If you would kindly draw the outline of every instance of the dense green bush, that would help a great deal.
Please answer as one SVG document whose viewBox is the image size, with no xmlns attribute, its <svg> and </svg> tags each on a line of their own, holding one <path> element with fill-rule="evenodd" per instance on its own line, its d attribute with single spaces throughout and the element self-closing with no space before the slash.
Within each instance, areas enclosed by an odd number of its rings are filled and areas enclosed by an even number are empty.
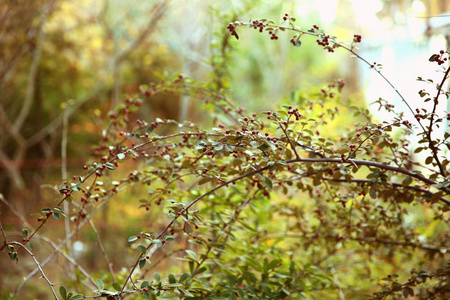
<svg viewBox="0 0 450 300">
<path fill-rule="evenodd" d="M 447 299 L 450 294 L 448 253 L 450 249 L 448 235 L 450 198 L 449 133 L 442 137 L 432 137 L 433 130 L 450 116 L 435 109 L 439 100 L 449 96 L 449 91 L 444 88 L 450 69 L 446 67 L 435 91 L 417 91 L 423 99 L 434 103 L 433 111 L 412 108 L 399 93 L 411 111 L 398 112 L 387 99 L 378 101 L 379 109 L 396 114 L 391 122 L 376 122 L 365 107 L 344 107 L 339 94 L 346 84 L 339 79 L 309 95 L 297 92 L 289 99 L 275 104 L 272 111 L 249 112 L 236 106 L 219 84 L 196 82 L 180 75 L 171 75 L 157 84 L 142 85 L 140 93 L 125 99 L 109 115 L 110 119 L 102 132 L 103 139 L 93 148 L 94 158 L 84 166 L 84 172 L 59 186 L 60 196 L 52 207 L 44 208 L 37 218 L 40 223 L 35 230 L 23 229 L 23 241 L 13 241 L 2 231 L 9 257 L 21 268 L 21 260 L 31 255 L 56 299 L 106 298 L 111 299 L 335 299 L 390 298 Z M 128 189 L 143 185 L 147 195 L 136 200 L 136 209 L 145 211 L 149 216 L 131 236 L 112 236 L 116 243 L 129 242 L 128 257 L 121 266 L 98 271 L 92 277 L 73 258 L 65 254 L 77 273 L 59 285 L 47 277 L 43 269 L 47 261 L 38 261 L 32 253 L 35 236 L 51 219 L 71 218 L 71 232 L 62 242 L 53 241 L 58 250 L 64 248 L 68 241 L 74 240 L 85 225 L 90 225 L 97 235 L 92 218 Z M 358 55 L 355 46 L 363 39 L 357 34 L 349 44 L 340 43 L 316 26 L 305 32 L 294 25 L 295 19 L 286 14 L 282 26 L 267 20 L 231 23 L 228 28 L 232 36 L 239 38 L 239 27 L 253 28 L 275 40 L 282 34 L 292 34 L 291 45 L 298 47 L 312 36 L 325 51 L 347 50 L 385 78 L 379 68 Z M 188 95 L 202 104 L 203 113 L 212 115 L 212 126 L 163 119 L 143 120 L 138 118 L 139 107 L 160 93 Z M 431 64 L 445 65 L 449 52 L 443 51 L 430 57 Z M 95 257 L 109 259 L 97 234 L 98 251 Z M 418 146 L 411 149 L 409 142 L 411 136 L 421 137 Z M 69 212 L 61 209 L 63 202 L 69 202 Z M 358 123 L 343 129 L 342 124 Z M 340 110 L 349 111 L 340 116 Z"/>
</svg>

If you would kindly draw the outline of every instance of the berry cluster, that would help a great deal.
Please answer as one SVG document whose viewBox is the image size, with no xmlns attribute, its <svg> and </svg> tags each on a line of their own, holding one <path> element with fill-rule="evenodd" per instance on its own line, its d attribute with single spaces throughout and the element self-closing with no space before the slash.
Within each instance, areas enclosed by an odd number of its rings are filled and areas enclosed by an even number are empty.
<svg viewBox="0 0 450 300">
<path fill-rule="evenodd" d="M 236 37 L 236 39 L 239 39 L 239 37 L 236 31 L 236 26 L 232 23 L 230 23 L 227 27 L 228 30 L 230 31 L 231 35 Z"/>
<path fill-rule="evenodd" d="M 284 21 L 287 21 L 289 16 L 288 12 L 287 14 L 286 12 L 283 18 Z"/>
<path fill-rule="evenodd" d="M 315 25 L 313 25 L 313 27 L 308 31 L 313 32 L 317 32 L 315 31 L 319 30 L 319 26 Z"/>
<path fill-rule="evenodd" d="M 430 62 L 435 62 L 439 65 L 440 65 L 444 64 L 447 60 L 447 57 L 444 57 L 444 54 L 447 53 L 443 50 L 442 50 L 438 53 L 440 54 L 433 54 L 429 59 Z"/>
<path fill-rule="evenodd" d="M 271 31 L 267 32 L 271 35 L 271 38 L 269 39 L 273 40 L 277 40 L 279 38 L 276 34 L 276 32 Z"/>
<path fill-rule="evenodd" d="M 355 34 L 353 40 L 354 43 L 360 43 L 362 38 L 361 35 Z"/>
<path fill-rule="evenodd" d="M 321 35 L 321 39 L 317 39 L 316 41 L 318 44 L 319 45 L 325 47 L 328 51 L 329 52 L 334 52 L 334 49 L 328 45 L 330 45 L 329 38 L 330 40 L 330 36 L 328 35 Z"/>
<path fill-rule="evenodd" d="M 254 20 L 251 25 L 251 27 L 255 29 L 259 29 L 259 32 L 263 32 L 264 27 L 265 27 L 263 23 L 258 20 Z"/>
<path fill-rule="evenodd" d="M 292 109 L 292 106 L 287 107 L 289 108 L 288 114 L 291 115 L 295 116 L 297 122 L 300 118 L 301 116 L 302 118 L 302 113 L 301 115 L 298 111 L 298 108 Z"/>
</svg>

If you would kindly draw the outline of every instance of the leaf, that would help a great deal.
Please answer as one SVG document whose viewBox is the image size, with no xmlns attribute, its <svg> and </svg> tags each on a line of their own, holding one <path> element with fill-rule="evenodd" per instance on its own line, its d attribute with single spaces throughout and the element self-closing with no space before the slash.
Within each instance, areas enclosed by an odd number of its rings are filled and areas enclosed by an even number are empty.
<svg viewBox="0 0 450 300">
<path fill-rule="evenodd" d="M 125 158 L 125 154 L 123 153 L 119 153 L 118 155 L 117 153 L 117 158 L 121 160 Z"/>
<path fill-rule="evenodd" d="M 61 219 L 60 218 L 60 214 L 57 212 L 55 212 L 51 215 L 57 220 Z"/>
<path fill-rule="evenodd" d="M 176 281 L 175 277 L 171 272 L 168 277 L 170 285 L 171 284 L 177 283 L 176 282 Z"/>
<path fill-rule="evenodd" d="M 138 245 L 137 248 L 144 254 L 146 254 L 147 250 L 145 246 L 141 245 Z"/>
<path fill-rule="evenodd" d="M 202 178 L 198 183 L 198 185 L 202 185 L 206 183 L 210 182 L 214 180 L 214 178 L 206 177 L 204 178 Z"/>
<path fill-rule="evenodd" d="M 264 144 L 261 145 L 257 148 L 264 152 L 270 149 L 270 147 L 268 145 Z"/>
<path fill-rule="evenodd" d="M 139 260 L 139 267 L 142 268 L 144 267 L 146 263 L 146 259 L 143 257 L 142 256 Z"/>
<path fill-rule="evenodd" d="M 375 189 L 371 188 L 370 187 L 369 194 L 373 199 L 376 199 L 377 198 L 377 194 Z"/>
<path fill-rule="evenodd" d="M 185 251 L 193 260 L 197 262 L 198 260 L 197 256 L 195 252 L 191 250 L 185 250 Z"/>
<path fill-rule="evenodd" d="M 22 235 L 25 237 L 29 236 L 28 235 L 28 229 L 24 228 L 23 230 L 22 228 Z"/>
<path fill-rule="evenodd" d="M 109 162 L 105 164 L 107 168 L 111 170 L 115 170 L 115 166 L 111 163 L 110 164 Z"/>
<path fill-rule="evenodd" d="M 97 278 L 96 285 L 99 291 L 105 290 L 104 289 L 104 284 L 100 278 L 98 280 Z"/>
<path fill-rule="evenodd" d="M 61 297 L 65 300 L 67 299 L 67 292 L 65 287 L 63 286 L 61 286 L 59 290 L 60 292 Z"/>
<path fill-rule="evenodd" d="M 411 176 L 406 176 L 406 177 L 402 182 L 402 186 L 408 186 L 412 183 L 412 179 Z"/>
<path fill-rule="evenodd" d="M 403 294 L 404 298 L 408 298 L 409 296 L 414 297 L 414 290 L 410 287 L 405 287 L 403 290 Z"/>
<path fill-rule="evenodd" d="M 195 296 L 188 291 L 182 288 L 179 288 L 180 291 L 185 295 L 189 297 L 193 297 Z M 226 299 L 228 299 L 227 297 Z"/>
<path fill-rule="evenodd" d="M 149 291 L 143 291 L 143 294 L 146 300 L 151 300 L 150 296 L 148 292 Z"/>
<path fill-rule="evenodd" d="M 264 177 L 263 180 L 265 185 L 271 189 L 273 188 L 273 186 L 272 182 L 268 177 Z"/>
<path fill-rule="evenodd" d="M 186 272 L 187 273 L 185 273 L 180 277 L 179 281 L 180 283 L 187 279 L 191 276 L 191 274 Z"/>
<path fill-rule="evenodd" d="M 28 245 L 30 250 L 33 251 L 34 250 L 34 246 L 30 240 L 28 243 Z"/>
<path fill-rule="evenodd" d="M 112 285 L 113 288 L 117 291 L 121 291 L 121 287 L 119 283 L 118 282 L 114 282 Z"/>
<path fill-rule="evenodd" d="M 137 236 L 131 236 L 128 238 L 128 242 L 132 242 L 137 240 L 138 239 Z"/>
<path fill-rule="evenodd" d="M 84 298 L 84 295 L 80 294 L 77 294 L 75 295 L 71 297 L 70 296 L 70 300 L 75 300 Z"/>
<path fill-rule="evenodd" d="M 435 60 L 440 57 L 439 56 L 438 54 L 434 54 L 429 58 L 429 62 L 432 62 L 437 61 Z"/>
</svg>

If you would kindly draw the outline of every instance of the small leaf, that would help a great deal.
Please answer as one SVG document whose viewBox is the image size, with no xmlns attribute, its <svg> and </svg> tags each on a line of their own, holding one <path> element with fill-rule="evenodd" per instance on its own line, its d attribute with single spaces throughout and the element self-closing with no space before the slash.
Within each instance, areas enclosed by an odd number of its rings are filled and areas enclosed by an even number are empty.
<svg viewBox="0 0 450 300">
<path fill-rule="evenodd" d="M 177 283 L 176 282 L 176 281 L 175 277 L 171 272 L 168 277 L 170 285 L 171 284 Z"/>
<path fill-rule="evenodd" d="M 117 153 L 117 158 L 121 160 L 125 158 L 125 154 L 123 153 L 119 153 L 118 155 Z"/>
<path fill-rule="evenodd" d="M 65 300 L 67 300 L 67 292 L 65 287 L 63 286 L 61 286 L 59 290 L 60 292 L 61 297 Z"/>
<path fill-rule="evenodd" d="M 163 238 L 167 241 L 173 241 L 174 239 L 174 237 L 172 236 L 166 236 Z"/>
<path fill-rule="evenodd" d="M 28 243 L 28 245 L 30 250 L 33 251 L 34 250 L 34 246 L 30 240 Z"/>
<path fill-rule="evenodd" d="M 402 186 L 408 186 L 412 183 L 412 179 L 411 176 L 406 176 L 406 177 L 402 182 Z"/>
<path fill-rule="evenodd" d="M 369 193 L 370 196 L 374 199 L 376 199 L 377 195 L 376 190 L 372 188 L 370 188 Z"/>
<path fill-rule="evenodd" d="M 139 260 L 139 267 L 142 268 L 144 267 L 146 263 L 146 259 L 143 257 L 142 256 Z"/>
<path fill-rule="evenodd" d="M 160 282 L 161 278 L 160 274 L 157 272 L 155 272 L 154 275 L 154 277 L 157 282 Z"/>
<path fill-rule="evenodd" d="M 96 285 L 99 291 L 100 289 L 100 291 L 104 290 L 104 284 L 100 278 L 98 280 L 97 278 Z"/>
<path fill-rule="evenodd" d="M 137 240 L 138 239 L 137 236 L 131 236 L 128 238 L 128 242 L 132 242 Z"/>
<path fill-rule="evenodd" d="M 145 246 L 141 245 L 138 245 L 138 249 L 144 254 L 146 254 L 147 250 Z"/>
<path fill-rule="evenodd" d="M 185 251 L 194 261 L 198 261 L 198 260 L 197 256 L 195 252 L 191 250 L 185 250 Z"/>
<path fill-rule="evenodd" d="M 121 287 L 119 283 L 118 282 L 114 282 L 112 285 L 113 288 L 117 291 L 121 291 Z"/>
<path fill-rule="evenodd" d="M 191 274 L 186 272 L 187 273 L 185 273 L 180 277 L 179 281 L 180 283 L 187 279 L 191 276 Z"/>
<path fill-rule="evenodd" d="M 111 163 L 110 164 L 109 162 L 105 164 L 107 168 L 111 170 L 115 170 L 115 166 Z"/>
<path fill-rule="evenodd" d="M 29 236 L 28 235 L 28 229 L 24 228 L 23 230 L 22 228 L 22 235 L 25 237 Z"/>
<path fill-rule="evenodd" d="M 437 58 L 439 58 L 439 55 L 437 54 L 433 54 L 429 59 L 430 62 L 432 62 L 436 61 Z"/>
<path fill-rule="evenodd" d="M 264 177 L 263 180 L 265 185 L 271 189 L 273 188 L 273 186 L 272 182 L 268 177 Z"/>
</svg>

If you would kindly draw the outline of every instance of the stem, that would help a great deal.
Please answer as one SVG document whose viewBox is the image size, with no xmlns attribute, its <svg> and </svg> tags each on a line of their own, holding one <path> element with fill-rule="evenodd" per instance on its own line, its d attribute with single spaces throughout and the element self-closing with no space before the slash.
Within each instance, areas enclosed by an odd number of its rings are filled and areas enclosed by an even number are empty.
<svg viewBox="0 0 450 300">
<path fill-rule="evenodd" d="M 442 80 L 439 86 L 437 94 L 434 100 L 433 109 L 431 114 L 429 128 L 427 132 L 426 133 L 429 144 L 429 146 L 432 152 L 433 157 L 440 170 L 440 174 L 444 177 L 446 177 L 446 171 L 442 164 L 441 163 L 437 154 L 438 149 L 437 149 L 433 143 L 431 135 L 434 118 L 438 102 L 438 99 L 442 90 L 442 89 L 450 71 L 450 66 L 446 71 Z"/>
</svg>

